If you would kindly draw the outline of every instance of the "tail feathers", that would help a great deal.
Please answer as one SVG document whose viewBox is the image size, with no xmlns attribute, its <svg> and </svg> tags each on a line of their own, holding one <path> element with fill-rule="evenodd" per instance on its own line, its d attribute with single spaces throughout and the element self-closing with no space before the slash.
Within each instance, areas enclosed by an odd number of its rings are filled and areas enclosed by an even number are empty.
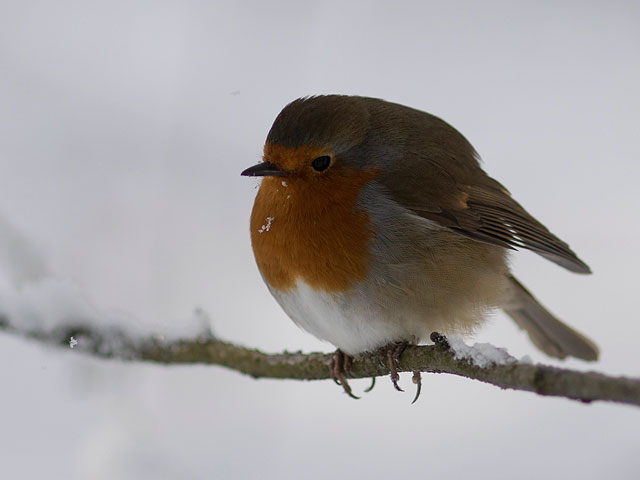
<svg viewBox="0 0 640 480">
<path fill-rule="evenodd" d="M 593 341 L 560 321 L 542 306 L 524 286 L 515 277 L 509 276 L 512 294 L 511 301 L 502 308 L 515 322 L 518 326 L 527 332 L 532 342 L 541 350 L 550 356 L 560 358 L 571 356 L 589 361 L 594 361 L 598 359 L 599 349 Z"/>
</svg>

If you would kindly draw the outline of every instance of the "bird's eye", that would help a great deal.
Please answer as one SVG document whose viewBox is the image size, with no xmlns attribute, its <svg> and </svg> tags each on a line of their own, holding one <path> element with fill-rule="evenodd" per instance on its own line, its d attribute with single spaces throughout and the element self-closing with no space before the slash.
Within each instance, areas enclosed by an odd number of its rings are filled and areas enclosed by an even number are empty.
<svg viewBox="0 0 640 480">
<path fill-rule="evenodd" d="M 327 169 L 330 165 L 331 161 L 331 157 L 327 155 L 323 155 L 314 159 L 311 163 L 312 168 L 317 171 L 321 172 Z"/>
</svg>

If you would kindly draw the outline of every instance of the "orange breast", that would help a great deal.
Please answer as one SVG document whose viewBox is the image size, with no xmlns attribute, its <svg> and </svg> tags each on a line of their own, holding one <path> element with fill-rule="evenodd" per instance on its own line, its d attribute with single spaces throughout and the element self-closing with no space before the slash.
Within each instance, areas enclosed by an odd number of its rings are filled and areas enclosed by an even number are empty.
<svg viewBox="0 0 640 480">
<path fill-rule="evenodd" d="M 252 245 L 258 266 L 267 283 L 273 288 L 284 291 L 294 287 L 297 279 L 301 279 L 314 289 L 330 292 L 344 291 L 366 276 L 369 264 L 368 241 L 372 234 L 368 214 L 355 206 L 361 187 L 376 175 L 371 172 L 340 169 L 337 165 L 324 175 L 315 177 L 296 176 L 286 177 L 264 177 L 255 201 L 251 217 L 251 233 Z"/>
</svg>

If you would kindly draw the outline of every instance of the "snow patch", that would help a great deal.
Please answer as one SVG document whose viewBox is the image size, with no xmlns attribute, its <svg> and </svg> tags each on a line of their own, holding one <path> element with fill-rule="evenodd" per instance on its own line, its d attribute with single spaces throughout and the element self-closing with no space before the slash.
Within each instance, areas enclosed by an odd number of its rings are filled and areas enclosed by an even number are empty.
<svg viewBox="0 0 640 480">
<path fill-rule="evenodd" d="M 519 362 L 523 364 L 529 365 L 533 365 L 533 362 L 530 356 L 526 355 L 524 355 L 524 356 L 520 358 Z"/>
<path fill-rule="evenodd" d="M 22 330 L 31 331 L 51 331 L 62 325 L 85 323 L 101 325 L 119 323 L 115 318 L 103 318 L 113 316 L 101 313 L 76 285 L 69 281 L 55 278 L 46 278 L 40 281 L 29 283 L 18 287 L 8 284 L 0 284 L 0 313 L 9 319 L 10 323 Z"/>
<path fill-rule="evenodd" d="M 274 219 L 274 217 L 267 217 L 266 219 L 266 223 L 262 225 L 260 229 L 259 228 L 258 233 L 262 233 L 266 231 L 269 231 L 271 227 L 271 225 Z"/>
<path fill-rule="evenodd" d="M 86 327 L 92 332 L 98 334 L 105 351 L 126 356 L 130 350 L 130 345 L 153 338 L 159 341 L 171 341 L 183 338 L 212 337 L 211 320 L 207 313 L 198 308 L 190 318 L 169 324 L 163 325 L 161 335 L 155 326 L 143 323 L 129 314 L 119 310 L 102 308 L 96 305 L 82 290 L 79 286 L 70 281 L 56 278 L 49 278 L 17 287 L 6 282 L 0 275 L 0 319 L 5 319 L 12 328 L 19 331 L 33 333 L 54 334 L 60 330 L 78 327 L 82 330 Z M 92 349 L 93 338 L 80 332 L 69 337 L 68 343 L 70 348 Z"/>
<path fill-rule="evenodd" d="M 477 366 L 482 368 L 494 365 L 505 365 L 517 363 L 517 360 L 509 354 L 505 348 L 496 347 L 488 343 L 476 343 L 472 346 L 466 344 L 461 338 L 454 336 L 448 336 L 447 340 L 456 359 L 467 360 Z"/>
</svg>

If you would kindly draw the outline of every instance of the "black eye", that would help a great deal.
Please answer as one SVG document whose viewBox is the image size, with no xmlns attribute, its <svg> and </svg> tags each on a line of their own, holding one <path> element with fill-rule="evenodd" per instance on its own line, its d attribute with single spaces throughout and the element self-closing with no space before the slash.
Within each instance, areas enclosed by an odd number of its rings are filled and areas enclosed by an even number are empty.
<svg viewBox="0 0 640 480">
<path fill-rule="evenodd" d="M 321 172 L 327 169 L 330 165 L 331 161 L 331 157 L 327 155 L 323 155 L 314 159 L 311 163 L 311 165 L 313 169 L 319 172 Z"/>
</svg>

